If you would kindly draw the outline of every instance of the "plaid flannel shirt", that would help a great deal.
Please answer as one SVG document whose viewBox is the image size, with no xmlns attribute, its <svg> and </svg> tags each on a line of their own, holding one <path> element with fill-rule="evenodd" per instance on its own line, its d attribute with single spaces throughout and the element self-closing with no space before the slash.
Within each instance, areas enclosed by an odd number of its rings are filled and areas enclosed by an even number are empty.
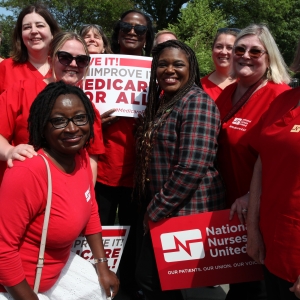
<svg viewBox="0 0 300 300">
<path fill-rule="evenodd" d="M 157 221 L 165 217 L 187 215 L 196 213 L 221 209 L 225 208 L 224 186 L 216 167 L 217 138 L 220 128 L 220 119 L 219 112 L 213 100 L 198 86 L 194 85 L 188 93 L 179 101 L 175 105 L 173 109 L 166 121 L 159 129 L 154 144 L 148 174 L 147 184 L 150 191 L 150 202 L 147 209 L 151 220 Z"/>
</svg>

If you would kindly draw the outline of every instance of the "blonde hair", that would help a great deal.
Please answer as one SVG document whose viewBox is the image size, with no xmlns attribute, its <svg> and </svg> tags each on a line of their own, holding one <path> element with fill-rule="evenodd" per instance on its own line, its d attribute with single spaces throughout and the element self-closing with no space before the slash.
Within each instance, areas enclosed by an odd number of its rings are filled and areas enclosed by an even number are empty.
<svg viewBox="0 0 300 300">
<path fill-rule="evenodd" d="M 246 36 L 251 35 L 256 35 L 259 40 L 265 48 L 268 54 L 269 67 L 266 69 L 266 73 L 267 79 L 275 83 L 279 84 L 283 82 L 287 84 L 290 82 L 290 78 L 287 67 L 280 52 L 274 39 L 266 25 L 262 24 L 252 24 L 241 31 L 238 35 L 235 41 L 233 48 L 236 46 L 240 39 Z M 238 78 L 234 71 L 232 67 L 231 68 L 230 76 L 233 78 Z"/>
<path fill-rule="evenodd" d="M 57 80 L 57 79 L 55 72 L 54 67 L 55 55 L 56 57 L 58 51 L 62 48 L 66 41 L 72 40 L 76 40 L 80 42 L 83 46 L 85 51 L 85 54 L 89 56 L 89 51 L 84 39 L 78 34 L 73 32 L 59 32 L 59 33 L 55 35 L 50 44 L 49 49 L 49 55 L 51 62 L 52 75 L 55 80 Z M 84 80 L 88 72 L 89 66 L 87 66 L 84 74 L 83 79 Z"/>
<path fill-rule="evenodd" d="M 157 33 L 156 34 L 154 38 L 153 45 L 153 49 L 156 45 L 157 47 L 157 38 L 162 35 L 165 34 L 170 34 L 174 36 L 176 38 L 173 40 L 178 40 L 178 38 L 175 33 L 169 30 L 162 30 Z"/>
</svg>

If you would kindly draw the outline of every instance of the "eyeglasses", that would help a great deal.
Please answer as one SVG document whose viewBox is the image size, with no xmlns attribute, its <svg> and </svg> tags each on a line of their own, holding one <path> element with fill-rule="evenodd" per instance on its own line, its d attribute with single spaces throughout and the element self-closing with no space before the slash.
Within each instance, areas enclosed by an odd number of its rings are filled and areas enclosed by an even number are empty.
<svg viewBox="0 0 300 300">
<path fill-rule="evenodd" d="M 57 117 L 49 119 L 49 121 L 55 129 L 58 129 L 65 128 L 69 123 L 71 121 L 77 126 L 82 126 L 87 124 L 88 123 L 88 119 L 87 114 L 80 114 L 71 118 L 61 117 Z"/>
<path fill-rule="evenodd" d="M 238 46 L 234 48 L 234 51 L 235 55 L 240 56 L 246 55 L 245 54 L 247 51 L 250 57 L 251 58 L 257 59 L 260 58 L 264 53 L 268 54 L 268 52 L 264 50 L 253 48 L 247 50 L 243 47 L 242 46 Z"/>
<path fill-rule="evenodd" d="M 238 33 L 242 32 L 241 31 L 241 29 L 237 28 L 219 28 L 217 31 L 217 33 L 224 33 L 232 31 Z"/>
<path fill-rule="evenodd" d="M 78 67 L 81 68 L 87 67 L 90 61 L 90 56 L 86 55 L 81 55 L 74 57 L 69 53 L 64 51 L 58 51 L 57 54 L 56 54 L 60 63 L 65 66 L 69 66 L 72 62 L 74 60 L 75 60 Z"/>
<path fill-rule="evenodd" d="M 141 25 L 133 25 L 129 23 L 120 21 L 120 29 L 123 33 L 128 34 L 133 28 L 135 32 L 135 33 L 140 36 L 144 35 L 147 31 L 147 26 Z"/>
<path fill-rule="evenodd" d="M 88 27 L 95 28 L 99 31 L 100 34 L 102 30 L 103 30 L 101 26 L 96 24 L 83 24 L 80 30 L 79 34 L 82 35 L 83 31 Z"/>
</svg>

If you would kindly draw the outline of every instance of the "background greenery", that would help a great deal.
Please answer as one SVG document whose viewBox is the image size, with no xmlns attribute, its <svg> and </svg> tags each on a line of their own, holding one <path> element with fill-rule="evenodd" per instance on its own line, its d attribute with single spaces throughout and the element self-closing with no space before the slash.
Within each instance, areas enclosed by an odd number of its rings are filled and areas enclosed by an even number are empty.
<svg viewBox="0 0 300 300">
<path fill-rule="evenodd" d="M 54 0 L 50 1 L 46 0 L 43 2 L 57 19 L 61 27 L 65 30 L 78 30 L 82 24 L 98 24 L 103 27 L 108 36 L 110 36 L 113 25 L 124 11 L 134 8 L 140 9 L 151 16 L 156 31 L 166 28 L 173 30 L 178 35 L 179 39 L 185 42 L 193 48 L 196 53 L 199 62 L 202 76 L 213 70 L 213 65 L 211 59 L 211 45 L 218 28 L 223 27 L 232 27 L 243 28 L 252 23 L 264 23 L 268 25 L 288 65 L 292 62 L 294 53 L 300 34 L 300 0 L 192 0 L 188 1 L 184 0 L 87 0 Z M 0 0 L 0 6 L 5 8 L 12 12 L 13 16 L 0 15 L 0 23 L 5 37 L 1 49 L 1 56 L 9 57 L 11 32 L 18 14 L 23 7 L 34 1 L 6 0 Z"/>
</svg>

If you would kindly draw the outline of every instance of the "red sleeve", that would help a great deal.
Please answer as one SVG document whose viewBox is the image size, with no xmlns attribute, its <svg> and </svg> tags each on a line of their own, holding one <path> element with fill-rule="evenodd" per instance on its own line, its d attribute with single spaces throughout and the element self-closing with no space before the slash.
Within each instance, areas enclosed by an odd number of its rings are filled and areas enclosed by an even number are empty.
<svg viewBox="0 0 300 300">
<path fill-rule="evenodd" d="M 27 226 L 35 217 L 39 213 L 44 209 L 46 201 L 46 169 L 40 167 L 41 171 L 38 177 L 31 172 L 29 168 L 21 166 L 18 162 L 14 167 L 6 171 L 0 190 L 0 275 L 0 283 L 5 286 L 12 286 L 17 284 L 24 280 L 25 276 L 20 255 L 18 250 L 23 238 Z M 39 159 L 35 159 L 35 163 L 44 163 Z"/>
<path fill-rule="evenodd" d="M 93 155 L 97 155 L 105 153 L 105 150 L 103 142 L 102 130 L 101 119 L 99 111 L 98 111 L 93 103 L 92 104 L 95 113 L 94 130 L 94 141 L 93 139 L 90 143 L 90 145 L 87 149 L 88 153 Z"/>
</svg>

